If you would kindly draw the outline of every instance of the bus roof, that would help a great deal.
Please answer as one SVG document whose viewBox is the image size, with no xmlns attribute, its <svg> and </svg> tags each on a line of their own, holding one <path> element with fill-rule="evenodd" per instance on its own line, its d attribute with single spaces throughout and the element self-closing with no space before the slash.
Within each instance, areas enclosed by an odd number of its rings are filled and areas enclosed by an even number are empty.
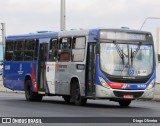
<svg viewBox="0 0 160 126">
<path fill-rule="evenodd" d="M 128 32 L 129 34 L 129 32 L 143 34 L 150 34 L 150 32 L 146 31 L 137 30 L 129 29 L 122 29 L 124 28 L 120 29 L 102 29 L 104 28 L 100 29 L 101 30 L 111 31 L 122 32 Z"/>
<path fill-rule="evenodd" d="M 58 36 L 58 32 L 46 32 L 44 33 L 33 33 L 21 35 L 17 35 L 9 36 L 8 35 L 7 40 L 18 40 L 29 39 L 42 38 L 48 38 L 53 37 L 51 38 L 56 37 Z"/>
<path fill-rule="evenodd" d="M 95 29 L 90 29 L 86 30 L 82 29 L 76 30 L 63 31 L 55 32 L 45 32 L 33 33 L 21 35 L 8 36 L 7 39 L 8 40 L 18 40 L 29 39 L 44 38 L 49 38 L 60 37 L 64 36 L 62 37 L 73 36 L 84 36 L 88 35 L 95 36 L 99 35 L 99 31 L 104 30 L 109 31 L 124 32 L 140 33 L 141 34 L 150 34 L 150 32 L 142 31 L 138 30 L 122 29 L 110 29 L 102 28 L 99 28 Z"/>
</svg>

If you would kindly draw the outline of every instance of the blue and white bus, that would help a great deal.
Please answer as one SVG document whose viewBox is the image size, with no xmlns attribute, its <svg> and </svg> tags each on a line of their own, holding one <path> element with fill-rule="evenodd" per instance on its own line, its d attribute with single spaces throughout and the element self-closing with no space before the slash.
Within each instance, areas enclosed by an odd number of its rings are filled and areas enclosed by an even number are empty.
<svg viewBox="0 0 160 126">
<path fill-rule="evenodd" d="M 156 65 L 154 45 L 151 33 L 147 32 L 125 29 L 96 29 L 84 30 L 77 30 L 54 32 L 43 32 L 32 34 L 9 36 L 6 39 L 6 43 L 4 65 L 4 86 L 12 90 L 16 90 L 25 91 L 25 96 L 27 101 L 41 101 L 43 96 L 62 96 L 67 103 L 71 102 L 77 105 L 84 105 L 87 101 L 87 99 L 106 99 L 118 102 L 122 106 L 129 106 L 132 100 L 137 99 L 152 99 L 154 94 L 156 71 Z"/>
</svg>

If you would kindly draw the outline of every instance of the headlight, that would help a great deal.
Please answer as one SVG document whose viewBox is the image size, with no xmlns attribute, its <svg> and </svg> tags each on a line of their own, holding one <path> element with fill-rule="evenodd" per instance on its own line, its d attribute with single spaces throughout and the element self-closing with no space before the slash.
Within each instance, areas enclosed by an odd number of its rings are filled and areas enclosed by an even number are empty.
<svg viewBox="0 0 160 126">
<path fill-rule="evenodd" d="M 110 87 L 102 77 L 99 77 L 100 83 L 101 81 L 102 86 L 109 89 Z"/>
<path fill-rule="evenodd" d="M 155 80 L 152 80 L 150 84 L 148 85 L 147 90 L 152 89 L 155 83 Z"/>
</svg>

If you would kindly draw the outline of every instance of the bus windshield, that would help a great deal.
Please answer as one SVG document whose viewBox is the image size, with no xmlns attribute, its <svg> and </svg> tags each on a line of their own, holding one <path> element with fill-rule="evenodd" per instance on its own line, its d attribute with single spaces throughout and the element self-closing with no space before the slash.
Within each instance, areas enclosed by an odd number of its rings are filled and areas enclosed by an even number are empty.
<svg viewBox="0 0 160 126">
<path fill-rule="evenodd" d="M 145 44 L 141 43 L 131 44 L 127 44 L 129 43 L 123 44 L 114 42 L 112 43 L 101 43 L 100 46 L 100 58 L 101 70 L 106 73 L 110 75 L 121 76 L 147 76 L 151 74 L 152 73 L 153 65 L 153 45 Z"/>
</svg>

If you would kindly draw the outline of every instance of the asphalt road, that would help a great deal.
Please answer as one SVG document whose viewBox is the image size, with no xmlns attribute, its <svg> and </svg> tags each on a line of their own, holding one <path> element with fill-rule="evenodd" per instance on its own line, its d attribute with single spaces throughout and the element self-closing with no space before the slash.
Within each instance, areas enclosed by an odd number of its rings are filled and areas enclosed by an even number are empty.
<svg viewBox="0 0 160 126">
<path fill-rule="evenodd" d="M 23 93 L 10 93 L 0 92 L 0 117 L 160 117 L 160 102 L 152 101 L 133 101 L 130 106 L 131 107 L 125 108 L 121 108 L 118 103 L 104 100 L 88 100 L 87 105 L 85 106 L 77 106 L 66 104 L 61 97 L 44 97 L 43 101 L 39 103 L 40 102 L 28 102 L 26 101 Z M 98 126 L 96 125 L 98 124 L 93 124 L 87 123 L 89 124 L 76 124 L 76 126 L 82 125 L 93 126 Z M 131 125 L 135 126 L 140 124 L 135 124 L 131 123 L 133 124 L 117 124 L 119 125 L 126 126 Z M 150 125 L 160 125 L 155 123 L 153 124 L 145 124 L 145 126 Z M 75 125 L 75 124 L 71 123 L 73 124 L 64 124 L 70 126 Z M 61 126 L 65 125 L 63 124 L 57 124 L 55 125 Z M 103 125 L 105 126 L 109 124 L 101 124 L 103 123 L 99 124 L 98 125 Z M 114 125 L 118 125 L 116 124 L 110 124 L 111 126 Z M 52 124 L 46 124 L 49 125 L 54 125 Z"/>
</svg>

